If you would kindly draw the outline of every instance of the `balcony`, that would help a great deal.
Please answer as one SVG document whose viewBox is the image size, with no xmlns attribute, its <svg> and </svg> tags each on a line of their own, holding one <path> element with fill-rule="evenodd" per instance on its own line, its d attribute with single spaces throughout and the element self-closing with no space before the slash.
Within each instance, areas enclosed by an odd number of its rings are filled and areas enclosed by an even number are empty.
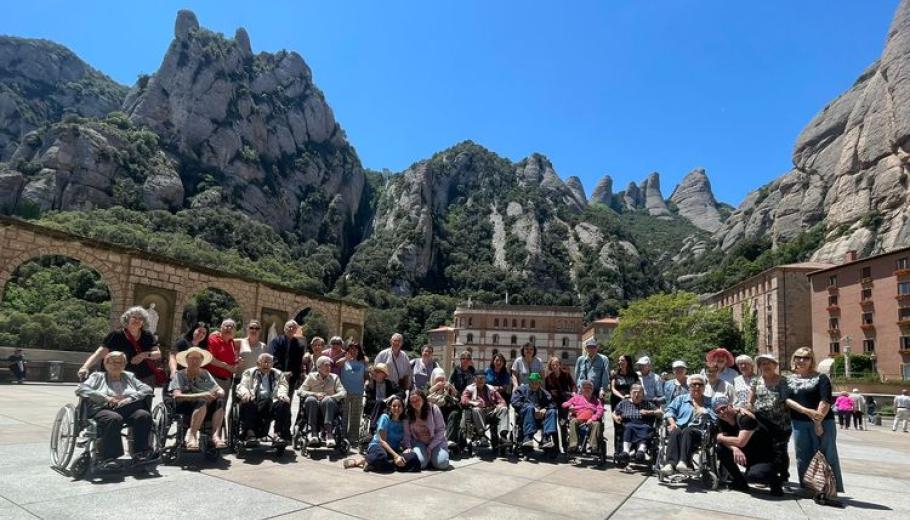
<svg viewBox="0 0 910 520">
<path fill-rule="evenodd" d="M 860 325 L 860 328 L 865 331 L 874 331 L 876 326 L 872 323 L 864 323 Z"/>
<path fill-rule="evenodd" d="M 834 285 L 830 285 L 832 286 L 828 286 L 827 289 L 828 292 L 833 294 L 838 293 L 838 287 Z"/>
<path fill-rule="evenodd" d="M 865 277 L 861 278 L 861 284 L 864 286 L 871 286 L 873 283 L 873 279 L 870 277 Z"/>
<path fill-rule="evenodd" d="M 837 305 L 830 305 L 825 309 L 830 313 L 836 313 L 840 311 L 840 307 Z"/>
<path fill-rule="evenodd" d="M 833 336 L 839 336 L 840 334 L 840 329 L 836 328 L 828 328 L 828 333 Z M 909 326 L 910 324 L 910 319 L 907 319 L 906 322 Z"/>
<path fill-rule="evenodd" d="M 904 293 L 902 294 L 896 294 L 894 298 L 899 301 L 906 301 L 910 300 L 910 293 Z"/>
<path fill-rule="evenodd" d="M 873 304 L 874 300 L 870 298 L 871 299 L 865 299 L 860 301 L 860 305 L 864 307 L 871 306 L 875 305 Z"/>
<path fill-rule="evenodd" d="M 897 269 L 893 272 L 894 276 L 899 277 L 910 276 L 910 268 L 900 268 L 898 269 Z"/>
<path fill-rule="evenodd" d="M 899 326 L 910 326 L 910 317 L 902 317 L 895 323 Z"/>
</svg>

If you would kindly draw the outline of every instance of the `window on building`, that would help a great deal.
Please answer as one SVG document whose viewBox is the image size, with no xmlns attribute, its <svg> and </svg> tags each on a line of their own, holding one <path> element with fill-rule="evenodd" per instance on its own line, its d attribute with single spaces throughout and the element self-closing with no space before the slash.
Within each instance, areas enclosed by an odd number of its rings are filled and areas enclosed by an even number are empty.
<svg viewBox="0 0 910 520">
<path fill-rule="evenodd" d="M 837 285 L 837 277 L 836 275 L 832 275 L 828 277 L 828 287 L 836 287 Z"/>
<path fill-rule="evenodd" d="M 839 330 L 839 319 L 837 318 L 829 318 L 829 330 Z"/>
<path fill-rule="evenodd" d="M 469 317 L 468 320 L 468 326 L 471 327 L 472 325 L 472 320 L 473 322 L 472 318 Z"/>
<path fill-rule="evenodd" d="M 910 268 L 910 258 L 906 257 L 902 257 L 904 258 L 899 258 L 896 262 L 896 268 L 899 270 L 905 270 L 909 268 Z"/>
<path fill-rule="evenodd" d="M 512 328 L 517 328 L 517 321 L 516 319 L 512 319 Z"/>
<path fill-rule="evenodd" d="M 838 304 L 838 295 L 830 295 L 828 299 L 828 305 L 831 306 L 837 306 Z"/>
<path fill-rule="evenodd" d="M 565 351 L 563 351 L 561 355 L 561 359 L 564 360 L 568 360 L 569 358 L 569 353 Z"/>
<path fill-rule="evenodd" d="M 498 334 L 493 334 L 492 337 L 492 344 L 494 344 L 495 345 L 499 343 L 499 338 Z"/>
<path fill-rule="evenodd" d="M 870 278 L 871 278 L 871 268 L 872 267 L 868 266 L 867 267 L 863 267 L 861 271 L 861 278 L 865 279 Z"/>
<path fill-rule="evenodd" d="M 466 343 L 469 344 L 473 344 L 474 342 L 474 338 L 472 333 L 468 333 L 467 336 Z"/>
<path fill-rule="evenodd" d="M 899 346 L 900 346 L 900 350 L 910 350 L 910 336 L 901 336 Z"/>
<path fill-rule="evenodd" d="M 838 342 L 833 342 L 829 343 L 829 352 L 832 354 L 839 354 L 840 352 L 840 343 Z"/>
<path fill-rule="evenodd" d="M 900 308 L 899 309 L 899 319 L 902 321 L 906 320 L 910 320 L 910 307 L 902 307 Z"/>
<path fill-rule="evenodd" d="M 510 359 L 516 359 L 517 355 L 517 353 L 516 349 L 512 349 L 510 352 Z"/>
<path fill-rule="evenodd" d="M 770 334 L 769 333 L 766 337 L 766 345 L 768 348 L 772 347 L 773 343 L 773 336 Z"/>
<path fill-rule="evenodd" d="M 899 282 L 898 285 L 898 294 L 903 295 L 910 295 L 910 282 Z"/>
<path fill-rule="evenodd" d="M 872 299 L 872 289 L 870 288 L 863 288 L 861 292 L 861 301 L 868 301 Z"/>
<path fill-rule="evenodd" d="M 536 320 L 532 319 L 531 321 L 530 319 L 530 327 L 531 329 L 535 329 L 536 327 Z"/>
<path fill-rule="evenodd" d="M 536 345 L 536 340 L 535 336 L 530 336 L 529 339 L 529 343 L 532 345 Z"/>
<path fill-rule="evenodd" d="M 500 319 L 496 318 L 494 320 L 494 327 L 499 327 L 499 320 Z"/>
<path fill-rule="evenodd" d="M 563 338 L 562 339 L 562 347 L 568 347 L 569 339 L 565 337 Z"/>
<path fill-rule="evenodd" d="M 521 321 L 521 328 L 526 328 L 526 321 L 527 320 L 523 319 Z"/>
<path fill-rule="evenodd" d="M 862 323 L 867 325 L 869 324 L 873 324 L 873 313 L 871 312 L 866 312 L 862 313 Z"/>
<path fill-rule="evenodd" d="M 499 350 L 494 348 L 492 351 L 492 355 L 491 359 L 497 355 L 499 354 Z"/>
<path fill-rule="evenodd" d="M 874 352 L 875 348 L 875 340 L 872 338 L 867 338 L 863 340 L 863 352 L 867 353 L 871 353 Z"/>
<path fill-rule="evenodd" d="M 513 345 L 517 344 L 517 337 L 516 335 L 512 335 L 510 339 L 510 343 Z"/>
</svg>

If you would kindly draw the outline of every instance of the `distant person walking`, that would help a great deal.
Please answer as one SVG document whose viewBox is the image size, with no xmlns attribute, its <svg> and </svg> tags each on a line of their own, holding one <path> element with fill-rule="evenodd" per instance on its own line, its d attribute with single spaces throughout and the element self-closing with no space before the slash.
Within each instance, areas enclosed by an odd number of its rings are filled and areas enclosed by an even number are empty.
<svg viewBox="0 0 910 520">
<path fill-rule="evenodd" d="M 853 412 L 854 403 L 852 399 L 846 391 L 842 391 L 835 401 L 834 407 L 836 411 L 839 425 L 841 429 L 850 429 L 850 422 Z"/>
<path fill-rule="evenodd" d="M 27 362 L 21 348 L 17 348 L 12 355 L 8 356 L 7 360 L 9 363 L 9 369 L 16 379 L 18 384 L 22 384 L 26 378 Z"/>
<path fill-rule="evenodd" d="M 857 388 L 854 388 L 850 396 L 853 402 L 853 409 L 852 416 L 854 429 L 864 430 L 863 418 L 866 412 L 866 402 L 865 397 L 861 394 Z"/>
<path fill-rule="evenodd" d="M 900 422 L 903 422 L 903 432 L 908 434 L 908 421 L 910 421 L 910 395 L 908 395 L 907 390 L 903 389 L 900 394 L 894 398 L 893 404 L 895 412 L 895 416 L 891 431 L 896 431 Z"/>
</svg>

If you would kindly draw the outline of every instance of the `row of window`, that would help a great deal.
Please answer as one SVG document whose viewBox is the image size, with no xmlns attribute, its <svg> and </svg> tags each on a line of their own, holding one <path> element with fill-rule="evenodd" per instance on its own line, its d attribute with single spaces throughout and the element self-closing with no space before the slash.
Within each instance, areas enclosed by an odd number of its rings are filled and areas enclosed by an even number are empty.
<svg viewBox="0 0 910 520">
<path fill-rule="evenodd" d="M 474 344 L 474 334 L 469 332 L 466 336 L 466 344 Z M 500 339 L 498 334 L 493 334 L 491 338 L 491 344 L 498 345 Z M 516 335 L 512 335 L 510 338 L 510 344 L 514 345 L 518 345 L 518 339 Z M 569 347 L 569 338 L 563 337 L 561 343 L 563 347 Z M 528 339 L 528 343 L 536 346 L 536 336 L 532 336 Z"/>
<path fill-rule="evenodd" d="M 517 349 L 511 349 L 509 353 L 509 358 L 512 360 L 516 359 L 518 355 Z M 565 351 L 562 351 L 559 357 L 563 360 L 569 360 L 570 356 L 569 352 Z M 493 349 L 491 352 L 491 359 L 501 352 L 497 349 Z"/>
<path fill-rule="evenodd" d="M 861 315 L 861 325 L 874 325 L 874 312 L 863 312 Z M 898 309 L 898 320 L 903 321 L 910 320 L 910 307 L 902 307 Z M 839 329 L 839 317 L 829 317 L 829 330 L 835 331 Z"/>
<path fill-rule="evenodd" d="M 875 338 L 864 338 L 862 344 L 864 354 L 865 353 L 875 353 Z M 841 346 L 839 341 L 833 341 L 829 343 L 829 350 L 831 354 L 839 354 L 841 351 Z M 900 337 L 900 349 L 903 350 L 910 348 L 910 337 Z"/>
<path fill-rule="evenodd" d="M 493 328 L 533 329 L 536 329 L 536 319 L 525 319 L 493 318 Z M 572 330 L 577 324 L 570 320 L 556 320 L 556 330 Z M 473 327 L 473 317 L 463 318 L 455 318 L 455 327 L 468 328 Z"/>
<path fill-rule="evenodd" d="M 899 271 L 910 270 L 910 257 L 903 257 L 896 260 L 896 265 L 895 269 Z M 871 270 L 871 266 L 866 266 L 861 268 L 861 280 L 866 281 L 871 280 L 872 276 Z M 837 287 L 837 275 L 830 275 L 828 278 L 828 287 Z M 910 294 L 910 292 L 906 293 L 900 293 L 903 294 Z"/>
</svg>

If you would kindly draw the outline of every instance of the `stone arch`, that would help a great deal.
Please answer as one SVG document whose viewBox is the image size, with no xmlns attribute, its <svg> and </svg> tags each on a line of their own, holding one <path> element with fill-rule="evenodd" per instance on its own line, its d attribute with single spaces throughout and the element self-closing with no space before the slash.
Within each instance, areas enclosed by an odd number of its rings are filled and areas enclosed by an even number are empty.
<svg viewBox="0 0 910 520">
<path fill-rule="evenodd" d="M 110 320 L 112 326 L 118 325 L 120 316 L 125 309 L 126 303 L 124 296 L 125 292 L 121 282 L 121 276 L 118 275 L 114 266 L 96 255 L 92 251 L 78 247 L 67 247 L 63 245 L 59 247 L 47 246 L 41 246 L 19 254 L 7 261 L 5 266 L 0 271 L 0 301 L 3 298 L 7 283 L 19 267 L 30 260 L 46 256 L 59 256 L 73 259 L 92 269 L 98 273 L 108 289 L 111 301 L 111 309 Z"/>
<path fill-rule="evenodd" d="M 221 282 L 220 280 L 210 280 L 196 283 L 179 295 L 179 302 L 175 310 L 176 322 L 180 328 L 176 331 L 175 338 L 185 332 L 183 324 L 183 313 L 190 303 L 194 296 L 206 290 L 211 289 L 220 291 L 231 297 L 240 309 L 243 317 L 244 323 L 248 323 L 250 319 L 256 318 L 252 313 L 252 305 L 243 298 L 237 296 L 237 288 Z M 213 330 L 217 330 L 218 324 L 210 324 L 209 325 Z"/>
</svg>

